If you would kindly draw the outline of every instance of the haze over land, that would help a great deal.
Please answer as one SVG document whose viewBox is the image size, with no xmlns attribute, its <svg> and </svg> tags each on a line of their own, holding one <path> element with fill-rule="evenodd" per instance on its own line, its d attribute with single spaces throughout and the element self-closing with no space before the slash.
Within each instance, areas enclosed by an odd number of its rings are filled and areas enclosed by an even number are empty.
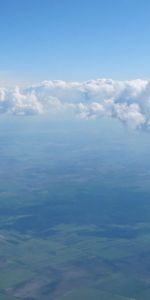
<svg viewBox="0 0 150 300">
<path fill-rule="evenodd" d="M 117 120 L 109 118 L 83 120 L 66 117 L 49 119 L 49 116 L 22 116 L 2 115 L 0 122 L 0 183 L 0 239 L 1 243 L 0 252 L 0 299 L 15 300 L 19 299 L 50 300 L 98 299 L 128 300 L 132 298 L 140 300 L 149 300 L 150 287 L 149 282 L 150 270 L 149 266 L 150 228 L 150 204 L 149 200 L 150 190 L 149 132 L 129 130 Z"/>
</svg>

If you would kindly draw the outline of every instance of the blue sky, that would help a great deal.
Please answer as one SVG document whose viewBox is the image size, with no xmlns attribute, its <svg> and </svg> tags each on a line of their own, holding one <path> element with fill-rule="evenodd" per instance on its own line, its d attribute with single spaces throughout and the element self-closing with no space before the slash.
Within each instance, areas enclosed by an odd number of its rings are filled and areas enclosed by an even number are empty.
<svg viewBox="0 0 150 300">
<path fill-rule="evenodd" d="M 150 78 L 150 19 L 149 15 L 150 9 L 150 1 L 146 0 L 79 0 L 74 1 L 70 0 L 0 0 L 0 37 L 1 41 L 0 52 L 0 78 L 10 79 L 33 80 L 58 79 L 69 80 L 85 80 L 95 78 L 131 79 L 134 78 Z"/>
</svg>

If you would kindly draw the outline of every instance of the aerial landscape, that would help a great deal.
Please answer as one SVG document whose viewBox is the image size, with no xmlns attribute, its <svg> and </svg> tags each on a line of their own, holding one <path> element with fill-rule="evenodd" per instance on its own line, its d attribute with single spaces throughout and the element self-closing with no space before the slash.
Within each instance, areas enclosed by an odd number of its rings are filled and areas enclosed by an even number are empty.
<svg viewBox="0 0 150 300">
<path fill-rule="evenodd" d="M 7 121 L 3 117 L 0 122 L 1 130 L 0 140 L 1 148 L 1 168 L 0 177 L 1 181 L 0 226 L 0 262 L 1 266 L 0 287 L 0 299 L 149 299 L 150 285 L 149 281 L 150 271 L 149 261 L 150 237 L 150 205 L 149 198 L 150 188 L 148 180 L 150 172 L 150 160 L 148 164 L 150 141 L 147 133 L 127 132 L 120 124 L 106 120 L 100 121 L 90 121 L 86 124 L 82 121 L 51 121 L 36 117 L 32 119 L 10 117 Z M 142 146 L 138 146 L 142 138 Z"/>
<path fill-rule="evenodd" d="M 0 34 L 1 38 L 0 63 L 0 300 L 150 300 L 150 72 L 150 62 L 149 58 L 150 42 L 149 36 L 150 22 L 149 17 L 150 3 L 146 0 L 140 1 L 130 0 L 92 0 L 69 0 L 21 0 L 0 0 Z"/>
</svg>

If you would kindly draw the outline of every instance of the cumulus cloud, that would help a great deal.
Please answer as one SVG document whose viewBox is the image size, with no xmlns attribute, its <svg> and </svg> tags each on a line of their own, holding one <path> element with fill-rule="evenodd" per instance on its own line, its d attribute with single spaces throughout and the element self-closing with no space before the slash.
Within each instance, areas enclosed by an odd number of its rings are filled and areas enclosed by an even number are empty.
<svg viewBox="0 0 150 300">
<path fill-rule="evenodd" d="M 23 87 L 7 88 L 0 87 L 0 113 L 19 115 L 26 115 L 50 113 L 60 113 L 64 111 L 72 111 L 81 118 L 85 119 L 105 117 L 105 116 L 119 119 L 122 122 L 134 128 L 144 128 L 150 126 L 150 81 L 137 79 L 138 80 L 122 81 L 116 81 L 109 79 L 96 79 L 98 80 L 93 80 L 82 82 L 50 81 L 41 82 L 40 84 Z"/>
</svg>

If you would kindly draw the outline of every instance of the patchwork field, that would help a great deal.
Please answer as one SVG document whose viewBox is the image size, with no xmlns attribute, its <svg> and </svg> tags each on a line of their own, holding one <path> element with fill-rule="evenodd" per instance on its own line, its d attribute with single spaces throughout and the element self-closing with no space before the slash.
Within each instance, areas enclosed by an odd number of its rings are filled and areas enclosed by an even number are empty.
<svg viewBox="0 0 150 300">
<path fill-rule="evenodd" d="M 75 123 L 71 123 L 72 129 L 68 128 L 67 121 L 65 127 L 48 122 L 44 123 L 40 120 L 32 122 L 29 117 L 28 121 L 9 119 L 7 126 L 5 120 L 1 120 L 0 143 L 0 294 L 0 300 L 88 300 L 150 300 L 150 189 L 149 182 L 150 176 L 149 143 L 143 135 L 143 146 L 135 147 L 139 142 L 137 133 L 133 133 L 127 138 L 123 128 L 116 129 L 115 124 L 112 130 L 112 137 L 110 141 L 106 132 L 103 136 L 103 123 L 99 129 L 93 122 L 89 127 L 81 123 L 79 128 Z"/>
</svg>

